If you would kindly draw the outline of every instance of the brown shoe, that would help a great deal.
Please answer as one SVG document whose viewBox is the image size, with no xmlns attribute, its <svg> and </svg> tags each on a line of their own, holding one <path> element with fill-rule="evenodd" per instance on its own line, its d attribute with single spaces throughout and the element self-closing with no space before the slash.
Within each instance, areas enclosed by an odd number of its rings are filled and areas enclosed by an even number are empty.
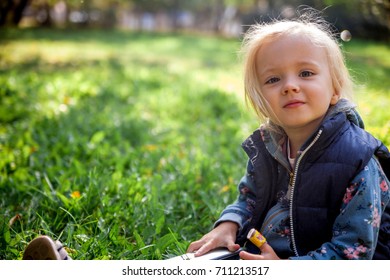
<svg viewBox="0 0 390 280">
<path fill-rule="evenodd" d="M 39 236 L 31 241 L 26 248 L 23 255 L 23 260 L 69 260 L 71 259 L 62 245 L 59 241 L 53 241 L 50 237 L 46 236 Z"/>
</svg>

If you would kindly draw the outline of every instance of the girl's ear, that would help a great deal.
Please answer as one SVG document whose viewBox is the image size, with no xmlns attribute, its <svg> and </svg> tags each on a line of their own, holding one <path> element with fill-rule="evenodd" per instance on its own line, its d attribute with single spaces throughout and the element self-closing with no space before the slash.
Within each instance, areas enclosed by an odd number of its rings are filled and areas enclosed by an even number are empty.
<svg viewBox="0 0 390 280">
<path fill-rule="evenodd" d="M 330 101 L 330 104 L 333 105 L 337 104 L 337 103 L 339 100 L 341 96 L 342 95 L 338 92 L 340 91 L 334 90 L 333 94 Z"/>
</svg>

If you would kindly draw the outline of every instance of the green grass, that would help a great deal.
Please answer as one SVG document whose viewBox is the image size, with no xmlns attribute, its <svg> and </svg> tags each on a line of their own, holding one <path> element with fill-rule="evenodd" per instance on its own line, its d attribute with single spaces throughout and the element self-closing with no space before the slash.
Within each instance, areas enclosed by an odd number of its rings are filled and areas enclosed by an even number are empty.
<svg viewBox="0 0 390 280">
<path fill-rule="evenodd" d="M 362 116 L 365 122 L 367 130 L 381 140 L 388 146 L 390 146 L 390 82 L 390 47 L 385 44 L 379 44 L 374 42 L 364 41 L 354 41 L 346 44 L 346 52 L 349 66 L 351 69 L 351 73 L 354 77 L 357 85 L 356 96 L 356 102 L 358 105 L 358 109 Z"/>
<path fill-rule="evenodd" d="M 236 53 L 240 44 L 238 40 L 185 35 L 128 33 L 119 31 L 63 30 L 28 30 L 2 29 L 0 33 L 0 259 L 19 259 L 27 243 L 38 234 L 46 234 L 59 239 L 66 245 L 71 256 L 76 259 L 163 259 L 183 252 L 189 243 L 208 231 L 222 209 L 236 198 L 235 187 L 245 170 L 246 158 L 239 144 L 258 125 L 254 115 L 244 106 L 240 68 Z M 353 41 L 346 45 L 350 65 L 361 87 L 357 91 L 357 100 L 368 130 L 390 145 L 390 111 L 386 109 L 390 106 L 389 48 L 376 43 Z"/>
</svg>

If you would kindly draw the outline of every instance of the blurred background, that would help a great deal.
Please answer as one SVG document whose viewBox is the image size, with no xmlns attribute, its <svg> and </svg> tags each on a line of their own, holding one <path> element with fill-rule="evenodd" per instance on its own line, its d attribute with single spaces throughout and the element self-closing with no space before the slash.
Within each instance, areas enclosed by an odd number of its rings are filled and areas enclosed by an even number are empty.
<svg viewBox="0 0 390 280">
<path fill-rule="evenodd" d="M 99 28 L 117 28 L 141 31 L 198 31 L 229 36 L 239 36 L 244 30 L 246 26 L 256 21 L 279 17 L 288 18 L 294 16 L 296 7 L 300 5 L 307 5 L 323 11 L 329 21 L 335 25 L 339 30 L 348 29 L 356 37 L 380 40 L 388 40 L 390 32 L 390 0 L 384 0 L 279 0 L 187 0 L 183 1 L 177 0 L 67 0 L 1 0 L 0 26 L 9 25 L 21 27 L 41 26 L 61 28 L 68 27 Z"/>
<path fill-rule="evenodd" d="M 61 241 L 73 259 L 164 259 L 184 253 L 189 243 L 207 233 L 223 209 L 237 198 L 236 187 L 245 170 L 247 158 L 239 145 L 259 124 L 252 111 L 245 105 L 239 51 L 243 33 L 248 26 L 257 21 L 293 17 L 300 5 L 307 5 L 323 11 L 326 20 L 335 25 L 338 31 L 349 30 L 339 41 L 356 86 L 355 102 L 369 132 L 390 148 L 390 0 L 312 0 L 308 1 L 280 0 L 148 0 L 0 0 L 0 259 L 21 259 L 25 247 L 36 235 L 45 234 Z"/>
</svg>

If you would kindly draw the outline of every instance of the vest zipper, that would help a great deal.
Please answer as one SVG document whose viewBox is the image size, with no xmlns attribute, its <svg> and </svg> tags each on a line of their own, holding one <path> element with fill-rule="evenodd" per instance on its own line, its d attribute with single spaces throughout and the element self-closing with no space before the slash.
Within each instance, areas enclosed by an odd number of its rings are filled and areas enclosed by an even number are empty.
<svg viewBox="0 0 390 280">
<path fill-rule="evenodd" d="M 293 211 L 293 197 L 296 180 L 297 175 L 300 163 L 302 159 L 306 153 L 317 141 L 321 135 L 323 130 L 319 130 L 316 136 L 312 142 L 310 144 L 301 154 L 297 159 L 292 177 L 290 177 L 290 183 L 291 183 L 290 187 L 291 187 L 289 211 L 290 219 L 290 235 L 292 244 L 292 248 L 294 253 L 298 258 L 299 256 L 296 244 L 294 229 L 293 216 L 292 217 Z"/>
</svg>

